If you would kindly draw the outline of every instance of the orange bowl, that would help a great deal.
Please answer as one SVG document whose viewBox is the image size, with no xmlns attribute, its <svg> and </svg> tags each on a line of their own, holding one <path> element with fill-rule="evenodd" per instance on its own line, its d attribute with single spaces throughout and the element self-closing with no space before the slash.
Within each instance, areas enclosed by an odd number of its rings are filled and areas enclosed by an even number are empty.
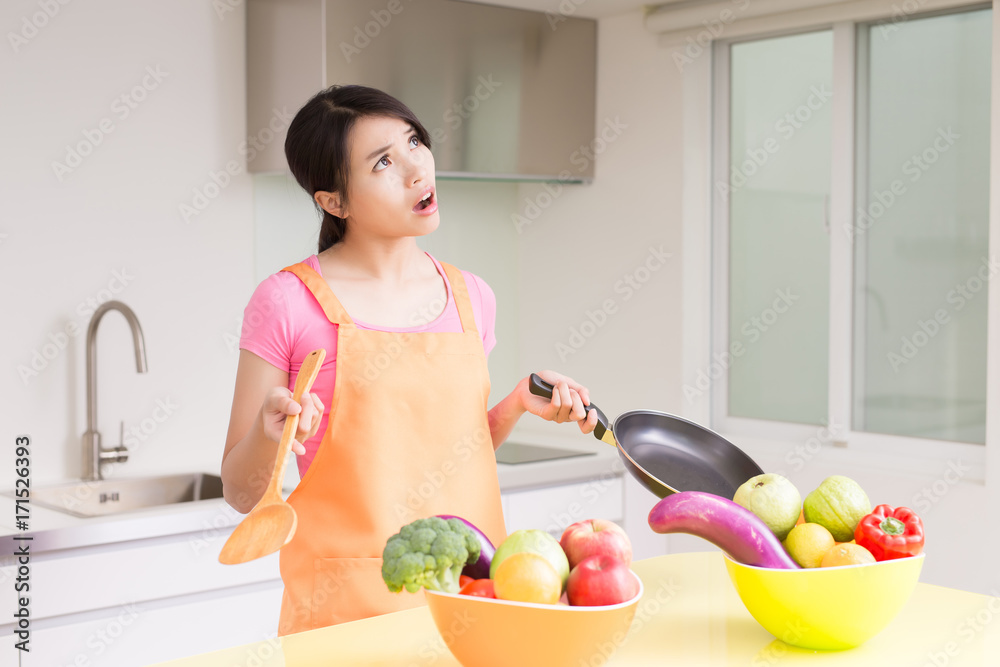
<svg viewBox="0 0 1000 667">
<path fill-rule="evenodd" d="M 515 602 L 425 590 L 426 601 L 438 630 L 452 654 L 465 667 L 509 667 L 513 665 L 544 665 L 548 667 L 577 667 L 581 664 L 603 664 L 624 641 L 643 593 L 642 581 L 633 573 L 639 583 L 639 592 L 633 599 L 616 605 L 598 606 L 570 606 Z M 603 657 L 592 663 L 597 656 Z"/>
</svg>

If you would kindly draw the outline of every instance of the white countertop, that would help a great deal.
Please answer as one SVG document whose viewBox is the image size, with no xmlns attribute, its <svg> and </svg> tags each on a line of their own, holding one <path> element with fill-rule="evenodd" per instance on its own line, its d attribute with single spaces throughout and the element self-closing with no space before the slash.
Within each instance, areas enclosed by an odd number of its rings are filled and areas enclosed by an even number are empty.
<svg viewBox="0 0 1000 667">
<path fill-rule="evenodd" d="M 497 463 L 498 473 L 501 490 L 505 492 L 534 487 L 540 487 L 610 475 L 619 476 L 625 474 L 624 465 L 620 462 L 617 450 L 590 435 L 576 433 L 563 436 L 512 435 L 507 442 L 539 445 L 553 448 L 589 452 L 591 455 L 512 465 Z"/>
<path fill-rule="evenodd" d="M 14 526 L 14 498 L 0 495 L 0 564 L 9 564 L 16 549 L 15 535 L 32 536 L 30 546 L 32 555 L 59 550 L 93 546 L 209 530 L 224 530 L 239 523 L 246 516 L 231 508 L 222 498 L 187 502 L 106 516 L 82 518 L 42 507 L 34 502 L 30 506 L 29 531 L 19 531 Z M 577 433 L 566 436 L 514 436 L 509 441 L 592 453 L 591 455 L 513 465 L 498 463 L 498 475 L 502 493 L 625 474 L 616 450 L 590 436 Z M 290 487 L 285 489 L 285 497 L 292 491 Z"/>
</svg>

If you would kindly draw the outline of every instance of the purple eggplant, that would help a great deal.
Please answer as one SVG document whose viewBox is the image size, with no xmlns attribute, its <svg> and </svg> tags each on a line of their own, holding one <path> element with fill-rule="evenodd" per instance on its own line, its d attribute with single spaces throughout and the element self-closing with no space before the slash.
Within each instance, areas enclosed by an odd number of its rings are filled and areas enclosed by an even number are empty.
<svg viewBox="0 0 1000 667">
<path fill-rule="evenodd" d="M 476 536 L 480 542 L 481 548 L 480 556 L 476 562 L 466 565 L 461 574 L 478 579 L 488 579 L 490 576 L 490 568 L 493 557 L 496 551 L 495 547 L 486 535 L 472 523 L 462 517 L 451 515 L 436 515 L 444 520 L 453 519 L 457 519 L 463 522 Z"/>
<path fill-rule="evenodd" d="M 799 569 L 799 565 L 790 557 L 779 540 L 761 519 L 749 510 L 724 497 L 704 492 L 687 491 L 668 495 L 658 502 L 649 513 L 648 522 L 653 531 L 659 533 L 683 533 L 695 535 L 711 542 L 727 553 L 732 559 L 745 565 L 783 569 Z"/>
</svg>

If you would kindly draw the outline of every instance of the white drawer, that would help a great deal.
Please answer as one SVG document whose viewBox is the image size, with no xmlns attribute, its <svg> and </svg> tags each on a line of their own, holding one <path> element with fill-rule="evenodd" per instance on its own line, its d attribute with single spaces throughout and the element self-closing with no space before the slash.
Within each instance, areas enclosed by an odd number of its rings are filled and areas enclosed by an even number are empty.
<svg viewBox="0 0 1000 667">
<path fill-rule="evenodd" d="M 21 656 L 20 667 L 134 667 L 232 648 L 226 658 L 217 662 L 220 667 L 239 666 L 245 667 L 274 664 L 266 658 L 280 655 L 279 641 L 276 637 L 283 586 L 276 582 L 178 598 L 167 603 L 140 602 L 94 613 L 76 614 L 58 619 L 58 624 L 43 621 L 31 634 L 30 652 Z M 270 642 L 252 650 L 243 645 L 262 641 Z M 14 637 L 2 637 L 5 646 L 13 646 Z"/>
<path fill-rule="evenodd" d="M 31 618 L 36 619 L 116 606 L 138 601 L 156 599 L 280 579 L 277 553 L 241 565 L 224 565 L 218 562 L 218 554 L 233 528 L 209 530 L 197 533 L 86 548 L 67 553 L 40 554 L 30 558 L 30 602 Z M 14 595 L 2 595 L 0 599 L 0 617 L 5 622 L 13 617 L 17 603 Z M 10 586 L 17 571 L 16 566 L 0 567 L 0 578 Z"/>
<path fill-rule="evenodd" d="M 578 521 L 597 518 L 620 522 L 624 520 L 624 484 L 621 476 L 607 476 L 585 482 L 548 487 L 505 494 L 505 522 L 508 533 L 520 529 L 544 529 L 558 538 L 566 527 Z"/>
</svg>

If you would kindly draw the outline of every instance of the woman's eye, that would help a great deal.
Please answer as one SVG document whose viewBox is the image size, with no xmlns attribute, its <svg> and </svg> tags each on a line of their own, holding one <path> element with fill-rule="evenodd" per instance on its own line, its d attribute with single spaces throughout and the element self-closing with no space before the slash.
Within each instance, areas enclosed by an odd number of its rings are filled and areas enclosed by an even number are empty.
<svg viewBox="0 0 1000 667">
<path fill-rule="evenodd" d="M 379 171 L 389 166 L 388 159 L 388 155 L 384 155 L 376 164 L 373 170 L 375 171 Z"/>
<path fill-rule="evenodd" d="M 419 146 L 420 142 L 417 136 L 415 135 L 410 137 L 411 146 L 415 147 Z"/>
</svg>

